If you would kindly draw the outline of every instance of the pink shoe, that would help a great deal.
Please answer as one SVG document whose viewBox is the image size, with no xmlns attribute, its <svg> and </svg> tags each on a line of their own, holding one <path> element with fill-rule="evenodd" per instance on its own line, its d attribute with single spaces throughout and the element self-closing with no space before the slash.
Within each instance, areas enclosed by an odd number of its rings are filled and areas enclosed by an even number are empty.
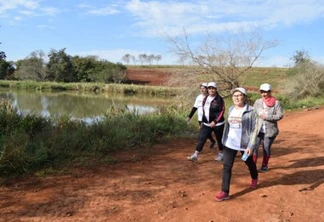
<svg viewBox="0 0 324 222">
<path fill-rule="evenodd" d="M 258 180 L 259 179 L 252 179 L 251 183 L 249 187 L 252 189 L 256 189 L 257 188 Z"/>
<path fill-rule="evenodd" d="M 226 200 L 230 198 L 229 194 L 223 191 L 222 191 L 217 195 L 215 196 L 215 200 L 220 202 L 221 201 Z"/>
</svg>

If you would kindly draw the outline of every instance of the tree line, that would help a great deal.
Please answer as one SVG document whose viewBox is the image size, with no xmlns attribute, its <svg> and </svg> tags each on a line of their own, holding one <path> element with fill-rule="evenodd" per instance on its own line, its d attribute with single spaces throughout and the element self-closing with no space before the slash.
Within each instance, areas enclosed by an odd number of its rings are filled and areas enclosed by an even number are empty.
<svg viewBox="0 0 324 222">
<path fill-rule="evenodd" d="M 67 82 L 93 82 L 116 83 L 120 83 L 128 77 L 126 73 L 127 67 L 120 63 L 113 63 L 106 60 L 100 59 L 96 56 L 88 56 L 84 57 L 67 55 L 64 48 L 60 50 L 56 50 L 52 49 L 47 55 L 41 50 L 34 51 L 24 59 L 19 60 L 15 62 L 7 62 L 4 51 L 0 53 L 0 79 L 25 80 L 44 81 Z"/>
<path fill-rule="evenodd" d="M 145 63 L 151 65 L 155 61 L 157 65 L 162 59 L 162 57 L 161 55 L 157 55 L 149 54 L 151 55 L 144 54 L 140 54 L 137 56 L 135 56 L 130 54 L 126 54 L 120 59 L 123 61 L 128 65 L 129 65 L 131 61 L 132 61 L 134 65 L 138 63 L 136 62 L 140 62 L 142 66 Z"/>
</svg>

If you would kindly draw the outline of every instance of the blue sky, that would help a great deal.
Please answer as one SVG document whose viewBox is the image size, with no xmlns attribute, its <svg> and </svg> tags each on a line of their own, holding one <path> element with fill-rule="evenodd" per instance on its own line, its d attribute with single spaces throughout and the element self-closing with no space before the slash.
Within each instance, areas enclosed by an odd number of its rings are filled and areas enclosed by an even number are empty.
<svg viewBox="0 0 324 222">
<path fill-rule="evenodd" d="M 290 58 L 296 50 L 306 50 L 313 60 L 324 64 L 324 0 L 194 0 L 190 1 L 148 0 L 94 0 L 90 1 L 80 0 L 0 0 L 0 51 L 4 51 L 7 56 L 7 61 L 15 61 L 26 57 L 35 50 L 42 50 L 47 54 L 51 49 L 58 50 L 65 48 L 67 54 L 84 56 L 95 55 L 113 62 L 122 62 L 121 57 L 126 54 L 137 56 L 144 53 L 148 54 L 161 55 L 162 59 L 158 64 L 176 64 L 177 58 L 170 52 L 163 33 L 176 37 L 184 28 L 189 35 L 197 41 L 207 32 L 220 36 L 226 31 L 233 31 L 251 26 L 258 27 L 264 40 L 279 40 L 279 45 L 266 51 L 258 62 L 257 66 L 268 66 L 285 67 L 291 64 Z"/>
</svg>

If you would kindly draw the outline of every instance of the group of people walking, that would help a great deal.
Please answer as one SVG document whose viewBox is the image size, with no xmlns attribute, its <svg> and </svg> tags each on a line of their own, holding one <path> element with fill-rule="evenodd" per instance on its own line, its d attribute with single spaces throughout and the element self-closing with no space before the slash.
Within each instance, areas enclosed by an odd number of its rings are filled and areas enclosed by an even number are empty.
<svg viewBox="0 0 324 222">
<path fill-rule="evenodd" d="M 268 172 L 268 165 L 271 154 L 271 147 L 275 139 L 279 132 L 278 127 L 278 121 L 283 118 L 283 109 L 280 103 L 276 98 L 272 96 L 272 89 L 270 84 L 266 83 L 262 84 L 259 89 L 261 97 L 255 101 L 253 106 L 249 105 L 246 89 L 239 87 L 231 90 L 231 93 L 233 105 L 229 107 L 227 116 L 225 121 L 225 104 L 224 100 L 217 91 L 217 86 L 215 82 L 210 82 L 200 84 L 201 95 L 197 97 L 194 105 L 186 120 L 189 122 L 196 111 L 198 111 L 199 135 L 197 144 L 194 153 L 187 158 L 191 161 L 198 161 L 199 156 L 208 138 L 210 141 L 210 148 L 214 147 L 217 140 L 218 152 L 215 160 L 219 161 L 223 161 L 223 167 L 221 191 L 214 197 L 218 201 L 229 199 L 230 183 L 234 162 L 237 152 L 241 152 L 243 160 L 248 167 L 251 178 L 251 182 L 249 186 L 252 189 L 256 189 L 258 182 L 258 177 L 257 162 L 259 146 L 262 145 L 263 149 L 263 158 L 260 172 Z M 215 133 L 216 141 L 212 138 Z"/>
</svg>

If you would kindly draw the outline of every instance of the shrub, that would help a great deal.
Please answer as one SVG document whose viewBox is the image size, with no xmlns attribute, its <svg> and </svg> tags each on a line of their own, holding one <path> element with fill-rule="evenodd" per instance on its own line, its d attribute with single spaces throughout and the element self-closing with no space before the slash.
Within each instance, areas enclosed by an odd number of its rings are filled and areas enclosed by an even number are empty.
<svg viewBox="0 0 324 222">
<path fill-rule="evenodd" d="M 324 85 L 324 69 L 323 65 L 318 64 L 311 62 L 306 61 L 298 64 L 289 72 L 288 78 L 284 86 L 284 90 L 287 96 L 293 100 L 291 101 L 295 101 L 309 97 L 316 97 L 324 95 L 323 91 Z"/>
</svg>

